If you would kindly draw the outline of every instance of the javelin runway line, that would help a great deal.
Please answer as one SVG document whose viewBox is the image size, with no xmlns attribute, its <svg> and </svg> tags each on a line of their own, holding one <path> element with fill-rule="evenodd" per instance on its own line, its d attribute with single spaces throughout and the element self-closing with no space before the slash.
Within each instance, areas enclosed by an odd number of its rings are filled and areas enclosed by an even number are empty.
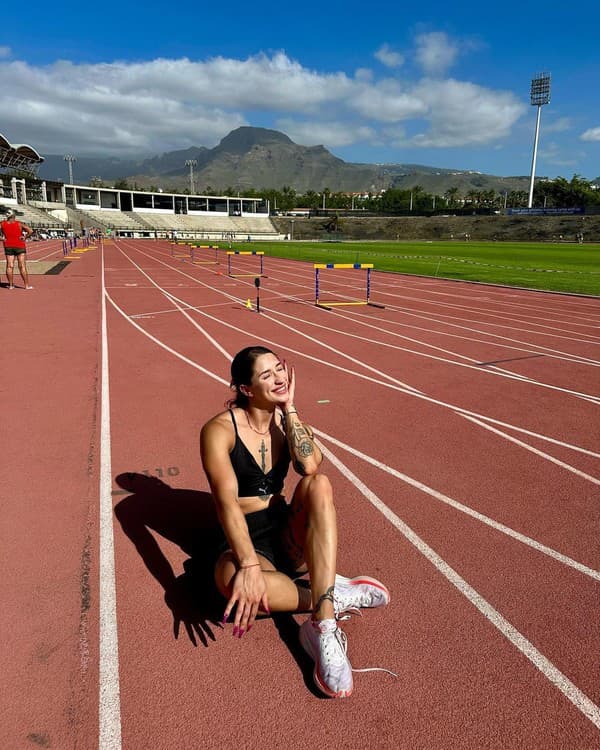
<svg viewBox="0 0 600 750">
<path fill-rule="evenodd" d="M 600 572 L 585 565 L 477 511 L 407 475 L 379 461 L 317 429 L 313 428 L 314 433 L 362 460 L 372 465 L 449 506 L 514 539 L 593 579 L 600 581 Z"/>
<path fill-rule="evenodd" d="M 378 510 L 382 513 L 403 536 L 454 586 L 479 610 L 481 614 L 503 634 L 543 675 L 548 680 L 557 687 L 564 696 L 600 730 L 600 708 L 572 682 L 551 662 L 521 633 L 451 567 L 405 523 L 352 473 L 342 462 L 323 445 L 322 451 L 332 463 L 366 498 Z"/>
<path fill-rule="evenodd" d="M 118 643 L 113 523 L 110 412 L 108 346 L 106 304 L 106 290 L 104 284 L 104 253 L 102 249 L 102 340 L 100 458 L 100 512 L 99 569 L 99 750 L 121 750 L 121 728 Z"/>
</svg>

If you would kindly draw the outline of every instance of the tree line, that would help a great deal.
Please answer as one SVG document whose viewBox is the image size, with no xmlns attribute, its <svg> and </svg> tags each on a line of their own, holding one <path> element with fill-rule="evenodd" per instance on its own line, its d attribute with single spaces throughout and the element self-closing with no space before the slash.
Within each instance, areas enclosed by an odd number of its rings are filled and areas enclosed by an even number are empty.
<svg viewBox="0 0 600 750">
<path fill-rule="evenodd" d="M 309 190 L 303 193 L 285 185 L 280 189 L 240 189 L 229 187 L 223 190 L 207 185 L 200 193 L 207 195 L 224 195 L 230 197 L 261 198 L 269 201 L 272 212 L 286 212 L 301 208 L 313 211 L 326 210 L 362 211 L 378 214 L 442 213 L 448 211 L 466 211 L 474 210 L 485 212 L 501 211 L 507 208 L 523 208 L 528 206 L 528 190 L 497 191 L 493 189 L 470 189 L 463 194 L 457 186 L 450 187 L 441 195 L 428 192 L 418 184 L 410 188 L 389 188 L 383 192 L 349 193 L 325 188 L 321 191 Z M 536 181 L 534 187 L 533 208 L 567 208 L 600 206 L 600 191 L 592 182 L 575 174 L 570 181 L 563 177 Z M 141 188 L 136 184 L 130 185 L 125 178 L 114 183 L 114 189 L 148 190 L 158 193 L 158 187 Z M 189 195 L 190 189 L 186 188 L 181 193 Z"/>
</svg>

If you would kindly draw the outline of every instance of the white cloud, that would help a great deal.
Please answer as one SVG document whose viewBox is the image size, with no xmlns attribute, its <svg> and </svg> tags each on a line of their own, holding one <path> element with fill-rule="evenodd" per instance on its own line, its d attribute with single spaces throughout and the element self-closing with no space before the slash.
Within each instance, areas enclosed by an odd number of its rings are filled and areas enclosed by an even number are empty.
<svg viewBox="0 0 600 750">
<path fill-rule="evenodd" d="M 412 141 L 414 145 L 433 147 L 454 147 L 472 144 L 485 144 L 507 136 L 517 119 L 525 112 L 526 108 L 512 93 L 495 91 L 470 83 L 450 79 L 445 81 L 425 80 L 415 88 L 415 92 L 428 106 L 429 131 L 415 136 Z"/>
<path fill-rule="evenodd" d="M 595 142 L 600 140 L 600 125 L 599 127 L 595 127 L 587 130 L 581 134 L 580 139 L 584 141 Z"/>
<path fill-rule="evenodd" d="M 562 132 L 569 131 L 572 127 L 572 120 L 567 117 L 563 117 L 547 124 L 543 127 L 544 133 Z"/>
<path fill-rule="evenodd" d="M 403 65 L 404 61 L 403 55 L 395 51 L 385 42 L 374 54 L 375 58 L 379 60 L 384 66 L 391 68 L 397 68 Z"/>
<path fill-rule="evenodd" d="M 3 133 L 11 140 L 29 143 L 42 153 L 110 154 L 119 155 L 148 154 L 200 145 L 211 147 L 234 128 L 254 122 L 257 112 L 267 128 L 271 121 L 297 142 L 334 148 L 359 142 L 384 145 L 407 144 L 439 147 L 492 142 L 505 136 L 525 108 L 511 93 L 494 91 L 462 81 L 430 79 L 414 82 L 393 77 L 377 78 L 373 71 L 361 68 L 352 77 L 342 72 L 324 73 L 306 68 L 280 51 L 270 56 L 261 54 L 242 60 L 219 57 L 197 62 L 186 58 L 94 64 L 75 64 L 62 60 L 46 66 L 35 66 L 19 61 L 0 61 L 0 105 Z M 411 140 L 405 132 L 421 133 Z"/>
<path fill-rule="evenodd" d="M 359 114 L 363 117 L 382 122 L 395 122 L 424 115 L 428 108 L 419 96 L 404 90 L 395 80 L 387 79 L 371 85 L 361 85 L 357 86 L 351 98 L 347 103 L 348 108 Z"/>
<path fill-rule="evenodd" d="M 288 119 L 277 120 L 277 127 L 284 132 L 296 143 L 308 146 L 327 144 L 328 148 L 347 146 L 359 142 L 369 142 L 376 138 L 376 131 L 372 127 L 361 125 L 354 125 L 343 122 L 300 122 Z"/>
<path fill-rule="evenodd" d="M 452 66 L 456 59 L 459 53 L 459 45 L 453 41 L 443 32 L 431 32 L 416 36 L 416 48 L 415 59 L 427 75 L 438 75 L 442 74 Z"/>
</svg>

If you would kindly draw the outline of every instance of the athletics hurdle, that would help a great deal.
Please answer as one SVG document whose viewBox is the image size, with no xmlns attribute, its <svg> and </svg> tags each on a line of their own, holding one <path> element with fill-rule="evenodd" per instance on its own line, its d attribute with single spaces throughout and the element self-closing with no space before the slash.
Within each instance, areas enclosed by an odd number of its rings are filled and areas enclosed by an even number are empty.
<svg viewBox="0 0 600 750">
<path fill-rule="evenodd" d="M 346 264 L 342 263 L 338 264 L 334 263 L 315 263 L 313 266 L 315 270 L 315 305 L 324 309 L 330 310 L 334 307 L 341 306 L 347 306 L 366 305 L 384 309 L 384 305 L 371 302 L 370 298 L 371 290 L 371 272 L 373 268 L 373 264 L 350 263 Z M 321 302 L 320 295 L 319 272 L 323 269 L 363 269 L 367 271 L 366 280 L 366 298 L 363 300 L 353 300 L 333 301 Z"/>
<path fill-rule="evenodd" d="M 251 277 L 263 276 L 263 261 L 264 251 L 227 251 L 228 261 L 228 276 L 236 278 L 239 277 L 244 277 L 253 276 Z M 260 273 L 253 273 L 233 274 L 231 271 L 231 256 L 259 256 L 260 260 Z"/>
<path fill-rule="evenodd" d="M 172 257 L 182 259 L 189 259 L 192 254 L 192 250 L 188 249 L 186 253 L 183 253 L 181 248 L 178 246 L 183 246 L 187 247 L 191 243 L 179 242 L 171 242 L 170 253 Z"/>
<path fill-rule="evenodd" d="M 219 264 L 218 255 L 219 246 L 214 246 L 210 245 L 206 246 L 203 245 L 199 246 L 193 246 L 191 252 L 191 263 L 199 265 L 204 265 Z M 201 255 L 198 251 L 201 250 L 210 250 L 214 250 L 214 259 L 210 260 L 200 259 Z"/>
</svg>

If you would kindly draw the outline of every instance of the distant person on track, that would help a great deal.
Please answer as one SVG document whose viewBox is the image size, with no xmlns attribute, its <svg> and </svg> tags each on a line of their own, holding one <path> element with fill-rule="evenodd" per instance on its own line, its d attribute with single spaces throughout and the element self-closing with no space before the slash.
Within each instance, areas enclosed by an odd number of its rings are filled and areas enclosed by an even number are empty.
<svg viewBox="0 0 600 750">
<path fill-rule="evenodd" d="M 353 689 L 352 668 L 347 656 L 346 636 L 338 625 L 338 619 L 354 609 L 387 605 L 390 599 L 389 591 L 381 582 L 367 577 L 347 578 L 336 574 L 337 536 L 336 513 L 331 485 L 327 476 L 319 471 L 323 455 L 314 440 L 311 428 L 300 420 L 295 402 L 296 382 L 294 370 L 270 350 L 261 346 L 243 348 L 231 363 L 231 387 L 235 394 L 227 410 L 210 419 L 202 428 L 200 441 L 202 462 L 209 482 L 222 528 L 220 554 L 215 566 L 215 582 L 227 601 L 223 621 L 227 620 L 235 607 L 233 635 L 240 637 L 251 628 L 257 615 L 275 612 L 311 612 L 311 616 L 300 626 L 300 643 L 315 663 L 313 674 L 317 687 L 329 697 L 349 697 Z M 288 504 L 282 492 L 290 461 L 300 478 Z M 295 581 L 307 571 L 309 575 L 310 589 Z"/>
<path fill-rule="evenodd" d="M 18 266 L 23 282 L 25 289 L 34 289 L 29 283 L 29 278 L 26 263 L 26 243 L 23 237 L 23 233 L 28 237 L 32 235 L 33 231 L 28 225 L 16 221 L 14 213 L 9 212 L 0 226 L 2 231 L 6 261 L 6 273 L 8 281 L 8 286 L 10 290 L 14 289 L 14 265 L 15 257 L 17 258 Z"/>
</svg>

